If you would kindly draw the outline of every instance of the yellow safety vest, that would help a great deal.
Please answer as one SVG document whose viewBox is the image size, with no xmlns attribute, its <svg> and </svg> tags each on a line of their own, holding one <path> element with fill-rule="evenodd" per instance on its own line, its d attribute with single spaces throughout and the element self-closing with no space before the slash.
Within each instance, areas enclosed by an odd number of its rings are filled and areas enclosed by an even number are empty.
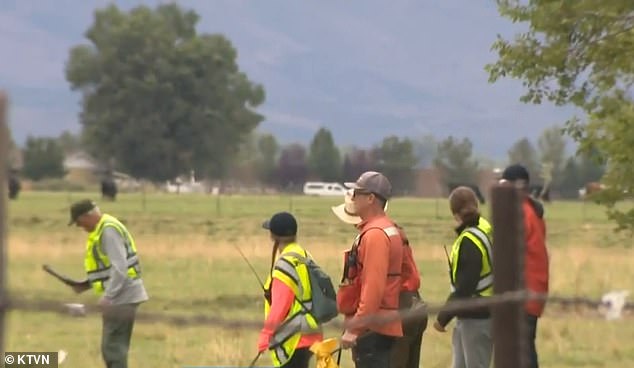
<svg viewBox="0 0 634 368">
<path fill-rule="evenodd" d="M 312 295 L 310 281 L 307 266 L 291 255 L 285 253 L 295 253 L 309 257 L 311 256 L 295 242 L 284 247 L 280 255 L 276 260 L 272 273 L 267 279 L 264 285 L 265 295 L 269 295 L 273 278 L 280 280 L 292 290 L 295 295 L 294 301 L 285 319 L 276 329 L 269 343 L 269 348 L 274 366 L 278 367 L 286 363 L 293 355 L 300 339 L 303 334 L 310 334 L 322 332 L 321 327 L 308 311 L 312 309 Z M 265 297 L 264 314 L 266 319 L 270 311 L 270 300 Z M 301 305 L 298 299 L 302 301 Z"/>
<path fill-rule="evenodd" d="M 453 245 L 451 253 L 451 271 L 450 275 L 452 292 L 455 290 L 455 283 L 459 257 L 460 247 L 463 238 L 467 237 L 476 245 L 482 254 L 482 268 L 480 272 L 480 278 L 477 285 L 476 294 L 479 296 L 489 296 L 493 295 L 492 253 L 491 241 L 492 233 L 492 227 L 488 221 L 481 216 L 477 227 L 468 227 L 463 230 L 457 238 Z"/>
<path fill-rule="evenodd" d="M 109 278 L 111 264 L 109 258 L 103 253 L 100 241 L 103 230 L 107 227 L 112 227 L 120 233 L 124 240 L 127 256 L 127 276 L 133 279 L 139 278 L 141 274 L 140 264 L 138 259 L 136 246 L 134 240 L 123 224 L 113 216 L 104 213 L 93 231 L 88 236 L 84 264 L 88 279 L 92 288 L 97 295 L 101 295 L 105 290 L 104 284 Z"/>
</svg>

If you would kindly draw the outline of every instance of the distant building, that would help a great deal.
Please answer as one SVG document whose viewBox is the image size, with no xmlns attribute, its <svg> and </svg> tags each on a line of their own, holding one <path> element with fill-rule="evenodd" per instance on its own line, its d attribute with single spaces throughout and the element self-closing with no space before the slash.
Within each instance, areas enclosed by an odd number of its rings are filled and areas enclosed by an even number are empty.
<svg viewBox="0 0 634 368">
<path fill-rule="evenodd" d="M 101 180 L 98 174 L 100 168 L 95 159 L 85 152 L 83 151 L 76 151 L 66 155 L 63 164 L 66 174 L 64 179 L 70 182 L 75 182 L 88 184 L 91 183 L 97 183 Z"/>
</svg>

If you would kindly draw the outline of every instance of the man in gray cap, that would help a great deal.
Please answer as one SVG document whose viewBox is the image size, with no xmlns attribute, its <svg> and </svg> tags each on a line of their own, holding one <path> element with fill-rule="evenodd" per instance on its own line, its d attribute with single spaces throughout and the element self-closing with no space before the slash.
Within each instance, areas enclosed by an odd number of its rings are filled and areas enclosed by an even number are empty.
<svg viewBox="0 0 634 368">
<path fill-rule="evenodd" d="M 396 340 L 403 336 L 401 321 L 398 319 L 399 299 L 403 258 L 403 240 L 400 232 L 392 220 L 387 217 L 384 210 L 386 202 L 391 198 L 392 187 L 389 181 L 382 173 L 369 171 L 362 174 L 355 183 L 346 183 L 346 186 L 354 190 L 352 198 L 354 211 L 362 220 L 356 226 L 359 230 L 359 234 L 345 258 L 344 273 L 338 292 L 337 302 L 340 313 L 344 314 L 346 327 L 341 339 L 342 348 L 352 348 L 352 355 L 356 368 L 389 368 L 392 347 Z M 391 322 L 378 321 L 386 316 Z"/>
<path fill-rule="evenodd" d="M 420 366 L 420 356 L 423 334 L 426 329 L 428 320 L 426 315 L 422 315 L 415 318 L 409 318 L 402 321 L 403 337 L 396 340 L 392 348 L 390 360 L 390 368 L 415 368 Z M 401 273 L 401 289 L 399 299 L 399 307 L 403 312 L 413 308 L 419 308 L 424 305 L 419 292 L 420 284 L 420 274 L 413 255 L 412 249 L 404 229 L 397 225 L 404 241 L 403 248 L 403 261 Z M 344 203 L 331 207 L 332 211 L 342 222 L 352 225 L 357 225 L 363 221 L 355 212 L 354 203 L 352 199 L 354 189 L 349 189 L 344 195 Z M 387 202 L 383 210 L 387 212 Z"/>
<path fill-rule="evenodd" d="M 141 270 L 135 242 L 132 236 L 125 226 L 116 218 L 108 214 L 102 214 L 96 203 L 89 199 L 85 199 L 71 205 L 69 226 L 74 224 L 88 232 L 87 249 L 84 262 L 87 279 L 82 286 L 74 287 L 75 292 L 79 293 L 91 289 L 100 297 L 99 304 L 103 309 L 101 350 L 103 359 L 107 368 L 126 368 L 129 349 L 136 311 L 139 304 L 148 300 L 148 296 L 141 278 Z"/>
</svg>

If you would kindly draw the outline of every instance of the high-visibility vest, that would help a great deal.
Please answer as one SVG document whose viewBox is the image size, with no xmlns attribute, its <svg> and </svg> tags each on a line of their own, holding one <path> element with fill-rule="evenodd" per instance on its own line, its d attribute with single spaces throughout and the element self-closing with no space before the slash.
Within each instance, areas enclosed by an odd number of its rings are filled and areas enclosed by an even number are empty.
<svg viewBox="0 0 634 368">
<path fill-rule="evenodd" d="M 312 307 L 311 303 L 312 295 L 309 275 L 307 266 L 291 255 L 285 255 L 285 253 L 295 253 L 309 257 L 308 253 L 296 243 L 291 243 L 284 247 L 274 266 L 272 273 L 267 279 L 264 285 L 265 295 L 269 295 L 273 278 L 280 280 L 292 290 L 296 297 L 285 319 L 276 329 L 269 342 L 269 348 L 274 366 L 281 366 L 291 359 L 302 335 L 307 334 L 321 333 L 322 329 L 313 316 L 308 312 Z M 270 298 L 265 297 L 264 310 L 266 319 L 270 311 Z"/>
<path fill-rule="evenodd" d="M 103 252 L 100 240 L 103 232 L 106 227 L 110 227 L 116 230 L 123 238 L 127 256 L 127 276 L 133 279 L 139 278 L 141 274 L 141 270 L 134 239 L 123 224 L 113 216 L 104 213 L 93 231 L 88 236 L 84 264 L 88 279 L 92 288 L 97 295 L 101 295 L 105 290 L 105 283 L 109 278 L 111 264 L 109 258 Z"/>
<path fill-rule="evenodd" d="M 464 237 L 469 238 L 478 248 L 482 255 L 482 266 L 479 281 L 477 285 L 476 292 L 477 296 L 489 296 L 493 295 L 492 253 L 491 241 L 492 233 L 492 227 L 488 221 L 482 217 L 480 217 L 478 225 L 465 228 L 458 236 L 453 245 L 450 257 L 451 259 L 451 271 L 450 275 L 452 292 L 455 290 L 456 275 L 459 265 L 458 263 L 461 243 Z"/>
</svg>

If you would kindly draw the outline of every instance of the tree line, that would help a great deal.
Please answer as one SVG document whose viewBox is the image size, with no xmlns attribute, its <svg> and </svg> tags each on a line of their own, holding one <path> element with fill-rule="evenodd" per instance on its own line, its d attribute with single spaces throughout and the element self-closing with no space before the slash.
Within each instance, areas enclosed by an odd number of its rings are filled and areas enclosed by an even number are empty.
<svg viewBox="0 0 634 368">
<path fill-rule="evenodd" d="M 418 169 L 437 168 L 444 183 L 478 183 L 479 171 L 493 169 L 495 165 L 490 161 L 475 157 L 471 140 L 466 137 L 461 139 L 451 136 L 439 141 L 433 136 L 424 136 L 418 139 L 389 136 L 369 147 L 341 147 L 337 145 L 331 132 L 325 128 L 320 128 L 308 144 L 294 143 L 283 145 L 270 133 L 250 132 L 237 150 L 235 156 L 226 158 L 227 172 L 223 179 L 247 185 L 277 188 L 286 191 L 300 191 L 306 181 L 342 182 L 353 181 L 364 171 L 375 170 L 383 172 L 391 179 L 396 194 L 411 194 L 415 189 Z M 600 180 L 606 168 L 588 155 L 583 154 L 566 157 L 565 142 L 559 128 L 554 127 L 545 130 L 534 145 L 528 138 L 522 138 L 509 147 L 507 158 L 497 166 L 520 163 L 527 167 L 534 183 L 544 184 L 544 169 L 550 170 L 550 187 L 564 198 L 578 197 L 578 190 L 588 182 Z M 28 137 L 22 150 L 24 159 L 23 176 L 33 180 L 48 178 L 61 178 L 66 174 L 63 165 L 64 158 L 71 153 L 88 149 L 79 136 L 66 132 L 57 137 Z M 150 166 L 126 173 L 136 177 L 143 172 L 154 178 L 160 178 L 160 168 L 154 169 Z M 179 174 L 188 174 L 191 167 L 184 166 Z"/>
</svg>

